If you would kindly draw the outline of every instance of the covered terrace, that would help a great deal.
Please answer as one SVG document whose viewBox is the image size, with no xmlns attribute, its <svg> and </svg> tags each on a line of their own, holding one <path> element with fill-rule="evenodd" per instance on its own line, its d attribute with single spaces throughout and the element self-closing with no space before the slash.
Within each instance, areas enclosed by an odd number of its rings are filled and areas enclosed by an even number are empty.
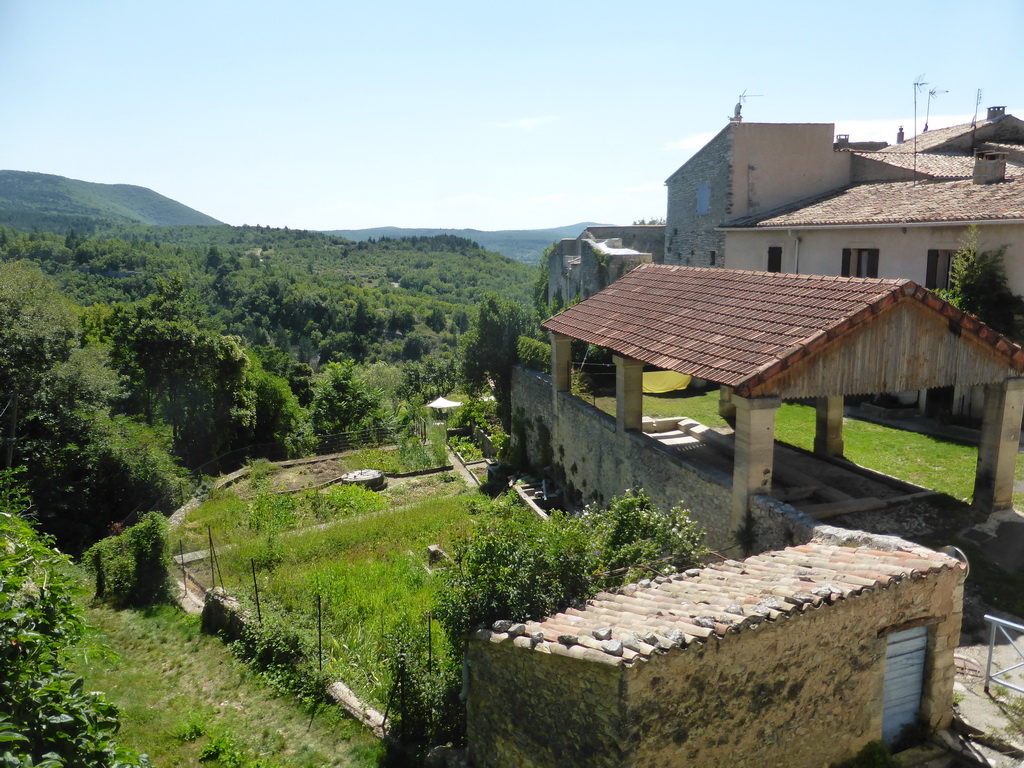
<svg viewBox="0 0 1024 768">
<path fill-rule="evenodd" d="M 947 386 L 985 386 L 985 405 L 972 504 L 987 512 L 1012 506 L 1013 476 L 1024 405 L 1024 349 L 912 281 L 812 276 L 647 264 L 640 266 L 605 289 L 543 323 L 552 340 L 552 383 L 555 401 L 570 389 L 570 342 L 575 339 L 608 348 L 616 355 L 616 432 L 624 435 L 642 430 L 642 374 L 645 366 L 674 371 L 720 384 L 722 414 L 734 417 L 731 524 L 741 525 L 753 495 L 772 493 L 775 412 L 783 399 L 814 399 L 817 414 L 814 454 L 834 458 L 843 456 L 843 406 L 845 396 L 900 392 Z"/>
</svg>

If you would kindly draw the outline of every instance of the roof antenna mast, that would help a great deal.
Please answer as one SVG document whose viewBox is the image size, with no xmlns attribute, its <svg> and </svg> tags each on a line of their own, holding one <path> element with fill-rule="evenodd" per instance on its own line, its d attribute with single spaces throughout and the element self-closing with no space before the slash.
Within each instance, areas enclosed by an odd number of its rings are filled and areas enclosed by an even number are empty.
<svg viewBox="0 0 1024 768">
<path fill-rule="evenodd" d="M 930 115 L 930 101 L 942 94 L 948 93 L 948 90 L 939 90 L 934 88 L 929 90 L 926 109 L 926 121 L 922 132 L 926 132 L 930 129 L 928 123 Z"/>
<path fill-rule="evenodd" d="M 917 179 L 916 171 L 917 161 L 917 138 L 918 134 L 917 127 L 917 100 L 918 94 L 928 83 L 922 80 L 926 74 L 922 73 L 915 79 L 913 92 L 914 98 L 914 143 L 913 152 L 914 160 L 913 177 L 915 186 Z"/>
<path fill-rule="evenodd" d="M 734 115 L 730 117 L 730 121 L 737 123 L 742 122 L 742 117 L 741 112 L 744 102 L 749 98 L 762 96 L 762 94 L 747 94 L 746 88 L 739 96 L 734 109 Z"/>
<path fill-rule="evenodd" d="M 978 88 L 977 91 L 975 109 L 974 115 L 972 119 L 972 126 L 976 127 L 978 107 L 980 106 L 982 99 L 982 89 Z"/>
</svg>

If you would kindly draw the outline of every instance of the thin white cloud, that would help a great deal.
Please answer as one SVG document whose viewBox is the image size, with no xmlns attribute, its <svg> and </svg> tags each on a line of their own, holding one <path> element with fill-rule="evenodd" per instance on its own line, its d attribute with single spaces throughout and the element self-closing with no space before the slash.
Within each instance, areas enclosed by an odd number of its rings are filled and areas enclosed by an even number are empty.
<svg viewBox="0 0 1024 768">
<path fill-rule="evenodd" d="M 560 119 L 553 116 L 543 116 L 541 117 L 522 118 L 515 120 L 496 123 L 497 127 L 502 128 L 508 128 L 525 131 L 533 131 L 542 126 L 556 122 Z"/>
</svg>

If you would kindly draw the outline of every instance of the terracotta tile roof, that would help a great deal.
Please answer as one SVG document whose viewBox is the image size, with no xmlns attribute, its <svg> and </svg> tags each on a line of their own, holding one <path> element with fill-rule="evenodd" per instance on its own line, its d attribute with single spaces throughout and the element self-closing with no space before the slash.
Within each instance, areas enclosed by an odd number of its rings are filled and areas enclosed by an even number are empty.
<svg viewBox="0 0 1024 768">
<path fill-rule="evenodd" d="M 920 177 L 929 177 L 937 179 L 969 179 L 973 177 L 975 162 L 973 157 L 961 154 L 918 154 L 916 158 L 916 169 Z M 867 152 L 855 152 L 860 157 L 907 170 L 913 170 L 915 166 L 914 154 Z M 1006 169 L 1007 178 L 1019 178 L 1024 176 L 1024 168 L 1008 162 Z"/>
<path fill-rule="evenodd" d="M 865 184 L 849 187 L 754 216 L 741 217 L 725 223 L 722 228 L 818 226 L 840 226 L 858 224 L 898 225 L 912 223 L 941 223 L 1024 219 L 1024 177 L 997 183 L 980 185 L 968 180 L 929 182 L 889 182 Z"/>
<path fill-rule="evenodd" d="M 879 312 L 901 300 L 916 299 L 943 316 L 941 322 L 959 326 L 1006 358 L 1008 369 L 1024 370 L 1024 350 L 910 280 L 801 275 L 648 264 L 644 264 L 584 301 L 545 321 L 543 329 L 611 349 L 615 353 L 655 366 L 730 386 L 744 396 L 801 360 L 872 319 Z"/>
<path fill-rule="evenodd" d="M 901 144 L 891 145 L 878 151 L 879 153 L 896 154 L 909 154 L 925 152 L 936 149 L 947 143 L 970 133 L 976 128 L 980 129 L 990 124 L 988 120 L 978 120 L 974 126 L 970 123 L 933 130 L 918 134 L 916 145 L 912 136 Z"/>
<path fill-rule="evenodd" d="M 767 622 L 788 618 L 909 579 L 916 579 L 963 566 L 951 557 L 906 542 L 894 551 L 813 543 L 765 553 L 740 561 L 730 560 L 668 577 L 660 577 L 624 587 L 615 593 L 601 592 L 581 610 L 572 608 L 534 623 L 497 622 L 492 629 L 477 630 L 472 637 L 496 643 L 513 642 L 516 646 L 613 665 L 633 664 L 675 647 L 685 648 L 713 637 L 728 640 L 729 636 Z"/>
</svg>

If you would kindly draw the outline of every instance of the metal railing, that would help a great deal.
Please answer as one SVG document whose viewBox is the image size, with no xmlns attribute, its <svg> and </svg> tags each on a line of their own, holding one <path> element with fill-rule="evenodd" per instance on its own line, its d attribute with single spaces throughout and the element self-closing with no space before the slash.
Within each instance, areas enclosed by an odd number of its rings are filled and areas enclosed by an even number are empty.
<svg viewBox="0 0 1024 768">
<path fill-rule="evenodd" d="M 984 619 L 989 623 L 991 628 L 984 688 L 985 692 L 989 692 L 990 682 L 994 681 L 1006 688 L 1024 694 L 1024 688 L 1008 681 L 1008 677 L 1010 673 L 1024 667 L 1024 652 L 1018 644 L 1024 634 L 1024 626 L 989 615 L 985 615 Z M 993 653 L 997 637 L 997 633 L 1001 634 L 1021 659 L 1017 664 L 993 671 Z M 1010 632 L 1017 633 L 1012 637 Z"/>
</svg>

